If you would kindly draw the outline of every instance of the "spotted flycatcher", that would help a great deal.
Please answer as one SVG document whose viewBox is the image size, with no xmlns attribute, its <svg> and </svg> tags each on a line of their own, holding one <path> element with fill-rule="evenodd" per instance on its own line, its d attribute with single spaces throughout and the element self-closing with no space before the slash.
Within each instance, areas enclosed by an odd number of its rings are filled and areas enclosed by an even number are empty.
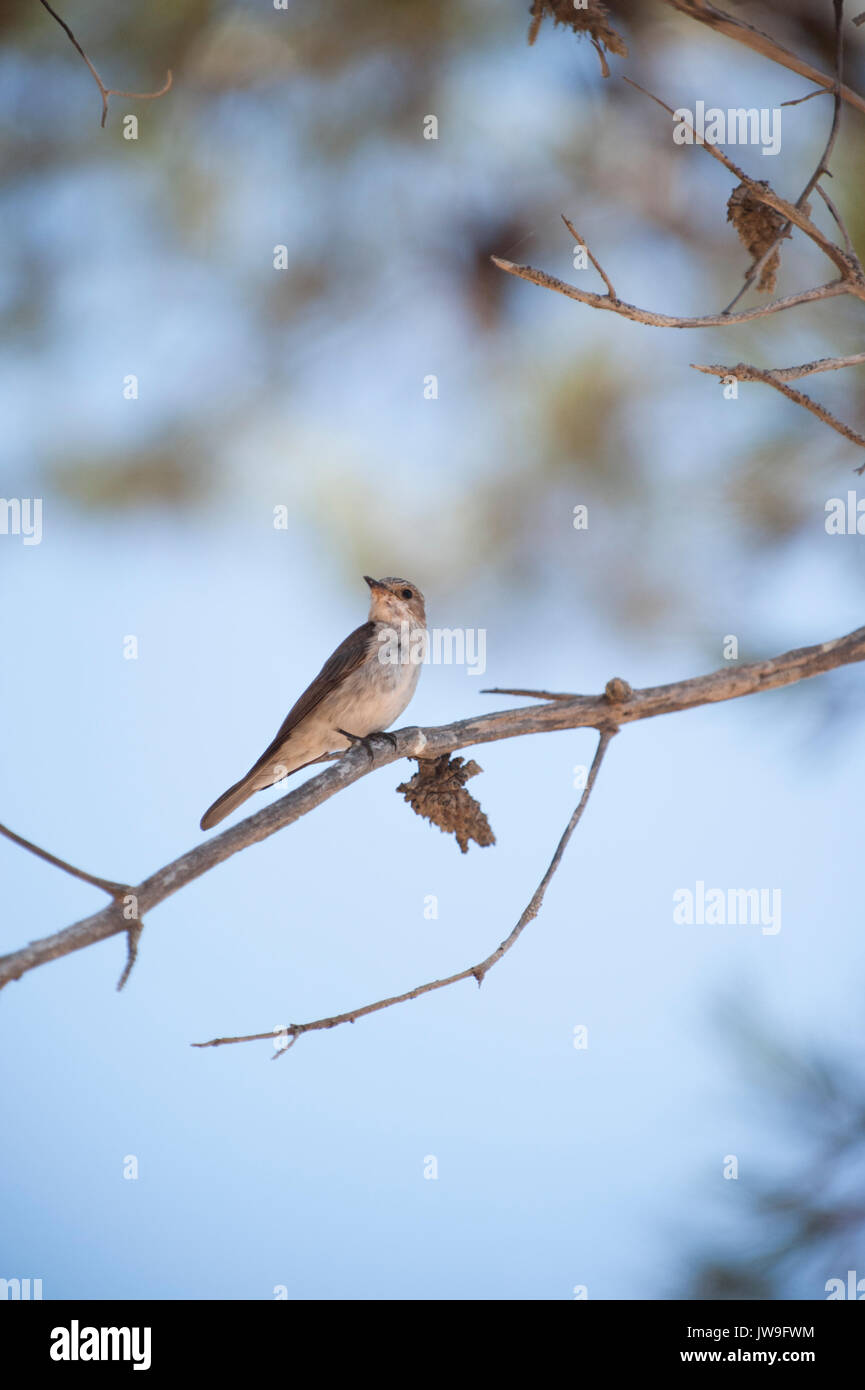
<svg viewBox="0 0 865 1390">
<path fill-rule="evenodd" d="M 201 818 L 201 829 L 214 827 L 252 795 L 331 752 L 340 751 L 387 729 L 407 706 L 414 694 L 426 648 L 426 620 L 423 596 L 414 584 L 401 578 L 388 577 L 379 580 L 364 576 L 372 594 L 368 621 L 354 630 L 336 649 L 290 711 L 270 745 L 245 776 L 219 797 Z"/>
</svg>

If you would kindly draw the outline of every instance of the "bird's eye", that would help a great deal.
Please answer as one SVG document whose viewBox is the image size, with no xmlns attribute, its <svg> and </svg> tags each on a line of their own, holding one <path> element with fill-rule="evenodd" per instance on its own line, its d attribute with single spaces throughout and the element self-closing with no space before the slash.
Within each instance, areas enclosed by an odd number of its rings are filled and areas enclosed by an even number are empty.
<svg viewBox="0 0 865 1390">
<path fill-rule="evenodd" d="M 401 590 L 401 596 L 406 600 L 410 600 L 413 596 L 413 592 L 410 588 L 405 588 Z"/>
</svg>

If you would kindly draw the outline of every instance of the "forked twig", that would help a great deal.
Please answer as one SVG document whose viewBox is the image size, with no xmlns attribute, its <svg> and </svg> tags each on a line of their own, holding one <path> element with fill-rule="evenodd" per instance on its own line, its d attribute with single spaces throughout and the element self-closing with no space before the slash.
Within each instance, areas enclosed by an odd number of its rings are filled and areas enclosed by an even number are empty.
<svg viewBox="0 0 865 1390">
<path fill-rule="evenodd" d="M 191 1044 L 199 1049 L 253 1041 L 277 1040 L 273 1060 L 277 1059 L 305 1033 L 327 1029 L 356 1021 L 361 1018 L 473 977 L 480 987 L 486 975 L 513 946 L 525 928 L 538 914 L 548 887 L 560 863 L 572 835 L 583 814 L 596 780 L 606 749 L 618 730 L 613 724 L 598 730 L 600 736 L 583 793 L 560 839 L 550 864 L 525 909 L 509 934 L 492 953 L 482 961 L 450 976 L 420 985 L 400 995 L 380 1000 L 341 1014 L 301 1024 L 292 1024 L 283 1029 L 248 1035 L 216 1038 L 207 1042 Z M 291 1040 L 281 1045 L 282 1037 Z"/>
<path fill-rule="evenodd" d="M 171 89 L 173 78 L 171 69 L 167 70 L 166 82 L 158 91 L 141 93 L 118 89 L 106 88 L 99 74 L 70 27 L 59 15 L 46 0 L 40 0 L 41 4 L 63 29 L 88 68 L 96 83 L 102 97 L 102 108 L 101 127 L 105 126 L 108 110 L 108 100 L 111 95 L 117 95 L 139 100 L 154 100 L 164 95 Z"/>
</svg>

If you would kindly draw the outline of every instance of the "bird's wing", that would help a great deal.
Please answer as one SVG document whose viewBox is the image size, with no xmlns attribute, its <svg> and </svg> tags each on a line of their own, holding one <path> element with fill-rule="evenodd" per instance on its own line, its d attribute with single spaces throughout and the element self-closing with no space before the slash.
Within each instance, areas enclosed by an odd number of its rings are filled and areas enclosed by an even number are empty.
<svg viewBox="0 0 865 1390">
<path fill-rule="evenodd" d="M 247 799 L 255 791 L 272 784 L 280 774 L 273 764 L 294 729 L 348 676 L 368 658 L 373 647 L 376 623 L 369 621 L 353 631 L 330 656 L 316 677 L 292 708 L 271 743 L 247 774 L 225 792 L 205 813 L 201 821 L 201 829 L 208 829 L 217 824 Z"/>
<path fill-rule="evenodd" d="M 260 770 L 282 746 L 291 733 L 341 682 L 367 659 L 371 649 L 377 625 L 371 620 L 357 628 L 339 645 L 325 663 L 318 674 L 292 707 L 271 743 L 251 769 L 248 776 Z"/>
</svg>

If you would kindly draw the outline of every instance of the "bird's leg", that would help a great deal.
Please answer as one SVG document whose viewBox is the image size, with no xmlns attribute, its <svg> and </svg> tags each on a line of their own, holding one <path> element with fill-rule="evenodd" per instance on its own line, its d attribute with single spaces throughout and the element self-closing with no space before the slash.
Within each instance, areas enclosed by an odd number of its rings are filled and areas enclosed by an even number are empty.
<svg viewBox="0 0 865 1390">
<path fill-rule="evenodd" d="M 337 729 L 337 732 L 347 739 L 352 746 L 362 746 L 367 753 L 369 760 L 373 760 L 372 740 L 376 738 L 382 738 L 389 742 L 395 752 L 397 745 L 395 735 L 385 731 L 374 731 L 365 736 L 355 735 L 343 729 Z"/>
<path fill-rule="evenodd" d="M 382 730 L 373 732 L 367 737 L 371 740 L 376 738 L 380 738 L 388 742 L 393 750 L 397 751 L 397 742 L 395 734 Z"/>
</svg>

